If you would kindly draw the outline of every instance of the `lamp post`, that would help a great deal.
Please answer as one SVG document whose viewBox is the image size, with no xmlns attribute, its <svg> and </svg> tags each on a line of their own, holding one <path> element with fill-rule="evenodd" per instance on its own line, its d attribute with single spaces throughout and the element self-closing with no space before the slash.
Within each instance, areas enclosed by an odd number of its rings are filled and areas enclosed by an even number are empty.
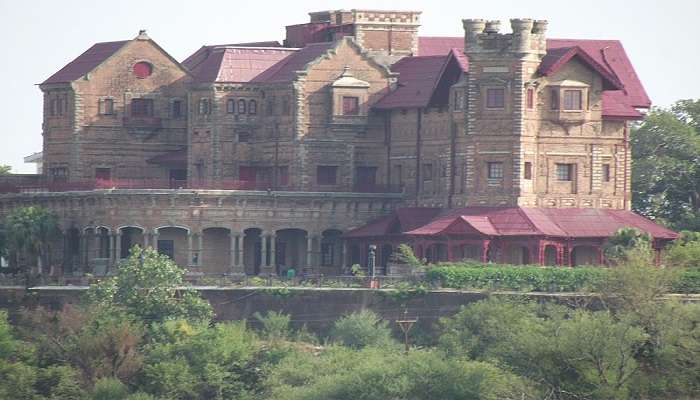
<svg viewBox="0 0 700 400">
<path fill-rule="evenodd" d="M 376 279 L 376 270 L 375 266 L 376 262 L 376 252 L 377 246 L 372 244 L 373 245 L 369 245 L 368 263 L 368 267 L 370 276 L 370 288 L 375 289 L 380 288 Z"/>
</svg>

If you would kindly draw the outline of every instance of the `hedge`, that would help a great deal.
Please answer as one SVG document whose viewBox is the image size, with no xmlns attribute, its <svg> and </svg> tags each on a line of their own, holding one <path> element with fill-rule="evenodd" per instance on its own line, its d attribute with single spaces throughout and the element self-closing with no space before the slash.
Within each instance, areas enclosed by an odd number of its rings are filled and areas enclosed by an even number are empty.
<svg viewBox="0 0 700 400">
<path fill-rule="evenodd" d="M 446 288 L 506 290 L 544 292 L 567 292 L 590 291 L 606 276 L 608 269 L 600 267 L 579 267 L 575 268 L 524 266 L 511 266 L 492 264 L 461 263 L 457 264 L 442 264 L 428 268 L 426 278 L 432 283 Z M 672 291 L 676 293 L 700 293 L 700 269 L 688 269 L 683 272 L 672 286 Z"/>
</svg>

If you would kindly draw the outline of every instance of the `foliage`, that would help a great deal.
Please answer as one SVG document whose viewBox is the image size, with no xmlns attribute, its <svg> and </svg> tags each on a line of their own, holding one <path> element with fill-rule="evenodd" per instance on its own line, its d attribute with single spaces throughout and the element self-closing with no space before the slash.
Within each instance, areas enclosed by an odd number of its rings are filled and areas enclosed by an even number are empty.
<svg viewBox="0 0 700 400">
<path fill-rule="evenodd" d="M 205 325 L 192 325 L 185 321 L 168 321 L 162 326 L 163 332 L 158 343 L 149 346 L 140 380 L 141 386 L 146 392 L 169 399 L 220 399 L 241 398 L 251 391 L 258 380 L 258 372 L 254 364 L 259 345 L 254 334 L 247 330 L 244 323 L 234 323 L 218 324 L 210 328 Z"/>
<path fill-rule="evenodd" d="M 631 255 L 638 257 L 643 256 L 652 257 L 651 240 L 650 235 L 635 228 L 621 228 L 612 236 L 607 239 L 603 247 L 603 249 L 606 259 L 613 264 L 625 263 Z"/>
<path fill-rule="evenodd" d="M 664 261 L 669 265 L 674 266 L 700 269 L 700 232 L 682 231 L 679 239 L 678 239 L 669 247 Z"/>
<path fill-rule="evenodd" d="M 440 338 L 440 347 L 450 354 L 460 354 L 480 360 L 493 360 L 507 367 L 517 374 L 538 383 L 549 398 L 582 398 L 613 399 L 624 398 L 629 388 L 630 380 L 638 371 L 634 355 L 644 342 L 646 336 L 642 330 L 624 321 L 616 321 L 611 314 L 606 312 L 570 311 L 557 307 L 495 300 L 491 299 L 465 307 L 454 318 L 441 320 L 443 333 Z"/>
<path fill-rule="evenodd" d="M 369 346 L 376 346 L 381 347 L 395 344 L 391 337 L 391 332 L 386 321 L 382 320 L 378 315 L 369 310 L 363 310 L 345 316 L 339 319 L 335 322 L 331 331 L 330 337 L 333 342 L 341 344 L 345 346 L 357 349 Z"/>
<path fill-rule="evenodd" d="M 397 262 L 408 265 L 415 270 L 421 270 L 424 266 L 420 259 L 414 254 L 413 249 L 409 245 L 405 244 L 400 244 L 397 248 L 396 254 L 392 255 Z"/>
<path fill-rule="evenodd" d="M 631 140 L 633 161 L 632 166 L 632 185 L 634 210 L 652 219 L 666 221 L 674 228 L 700 230 L 700 125 L 700 100 L 683 100 L 676 103 L 669 109 L 654 109 L 640 126 L 633 130 Z"/>
<path fill-rule="evenodd" d="M 138 349 L 143 339 L 143 328 L 132 317 L 117 309 L 107 309 L 99 307 L 83 308 L 67 305 L 58 312 L 42 308 L 26 311 L 24 315 L 24 322 L 33 334 L 39 350 L 40 361 L 46 365 L 68 363 L 80 371 L 85 382 L 93 383 L 103 378 L 117 378 L 128 382 L 141 367 L 142 357 Z"/>
<path fill-rule="evenodd" d="M 449 358 L 432 351 L 413 351 L 406 356 L 394 350 L 375 348 L 366 348 L 357 352 L 340 346 L 325 350 L 319 357 L 305 353 L 295 353 L 286 358 L 272 373 L 265 382 L 267 398 L 279 400 L 305 400 L 346 399 L 355 398 L 368 400 L 395 399 L 427 400 L 432 399 L 505 399 L 510 398 L 531 399 L 529 388 L 521 380 L 489 363 L 467 361 Z"/>
<path fill-rule="evenodd" d="M 120 265 L 116 275 L 90 287 L 86 297 L 88 303 L 109 307 L 120 307 L 145 322 L 159 322 L 169 319 L 186 319 L 194 321 L 208 321 L 213 313 L 210 304 L 201 298 L 193 288 L 182 288 L 184 271 L 165 255 L 159 254 L 151 248 L 144 250 L 135 245 L 128 260 Z"/>
<path fill-rule="evenodd" d="M 29 272 L 26 265 L 21 265 L 20 260 L 24 257 L 36 257 L 38 266 L 46 265 L 47 255 L 51 253 L 51 242 L 58 237 L 59 233 L 58 224 L 56 216 L 46 209 L 41 207 L 30 206 L 15 209 L 8 215 L 4 224 L 6 253 L 12 254 L 17 267 L 25 269 L 25 273 Z"/>
<path fill-rule="evenodd" d="M 582 267 L 572 268 L 524 266 L 501 266 L 489 264 L 477 264 L 469 263 L 462 265 L 454 263 L 449 265 L 439 265 L 428 269 L 426 277 L 430 283 L 438 283 L 443 287 L 467 289 L 509 290 L 551 292 L 570 292 L 587 290 L 594 286 L 597 282 L 603 278 L 607 271 L 598 267 Z"/>
<path fill-rule="evenodd" d="M 268 311 L 264 317 L 258 311 L 253 316 L 262 324 L 262 336 L 268 340 L 275 341 L 288 339 L 291 333 L 290 324 L 291 317 L 289 315 L 274 311 Z"/>
<path fill-rule="evenodd" d="M 91 400 L 125 400 L 129 394 L 128 388 L 120 380 L 112 378 L 104 378 L 97 381 L 94 386 L 91 398 Z"/>
<path fill-rule="evenodd" d="M 0 175 L 8 175 L 12 173 L 11 171 L 12 167 L 8 165 L 0 165 Z"/>
<path fill-rule="evenodd" d="M 367 275 L 366 274 L 363 268 L 358 264 L 353 264 L 350 269 L 350 270 L 352 274 L 353 275 L 357 277 L 364 277 Z"/>
</svg>

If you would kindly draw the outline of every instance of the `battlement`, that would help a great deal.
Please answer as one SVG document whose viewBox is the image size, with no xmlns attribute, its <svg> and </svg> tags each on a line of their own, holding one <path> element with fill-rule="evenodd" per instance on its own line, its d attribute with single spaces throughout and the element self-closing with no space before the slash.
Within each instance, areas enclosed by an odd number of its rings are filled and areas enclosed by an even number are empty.
<svg viewBox="0 0 700 400">
<path fill-rule="evenodd" d="M 462 20 L 465 33 L 465 52 L 472 55 L 486 53 L 501 54 L 505 52 L 522 57 L 529 55 L 543 56 L 546 52 L 546 33 L 548 21 L 544 20 L 534 20 L 526 18 L 510 19 L 512 33 L 500 33 L 501 20 L 467 19 Z"/>
</svg>

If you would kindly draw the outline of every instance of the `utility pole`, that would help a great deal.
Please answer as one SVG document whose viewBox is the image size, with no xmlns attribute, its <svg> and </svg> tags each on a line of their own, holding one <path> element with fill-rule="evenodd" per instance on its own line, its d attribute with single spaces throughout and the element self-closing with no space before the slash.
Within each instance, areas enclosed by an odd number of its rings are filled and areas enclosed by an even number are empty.
<svg viewBox="0 0 700 400">
<path fill-rule="evenodd" d="M 409 336 L 409 332 L 413 325 L 417 322 L 418 318 L 408 318 L 408 313 L 407 309 L 405 309 L 402 317 L 396 321 L 399 326 L 404 334 L 405 348 L 405 353 L 408 354 L 410 347 Z"/>
</svg>

